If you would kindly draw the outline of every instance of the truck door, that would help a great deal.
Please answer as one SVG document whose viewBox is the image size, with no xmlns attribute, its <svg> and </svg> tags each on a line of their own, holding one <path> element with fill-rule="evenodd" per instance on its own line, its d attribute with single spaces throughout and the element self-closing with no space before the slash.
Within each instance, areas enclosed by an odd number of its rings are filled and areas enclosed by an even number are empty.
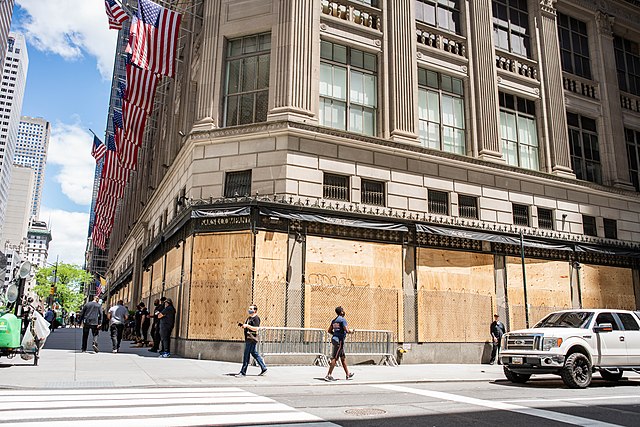
<svg viewBox="0 0 640 427">
<path fill-rule="evenodd" d="M 627 350 L 628 364 L 635 366 L 640 366 L 640 327 L 634 315 L 627 313 L 616 313 L 622 324 L 624 329 L 626 346 Z"/>
<path fill-rule="evenodd" d="M 628 362 L 627 359 L 627 351 L 625 339 L 625 333 L 621 328 L 613 314 L 609 312 L 599 313 L 594 324 L 598 325 L 606 323 L 610 323 L 614 330 L 610 332 L 603 332 L 595 333 L 596 337 L 597 349 L 601 356 L 599 366 L 626 366 Z"/>
</svg>

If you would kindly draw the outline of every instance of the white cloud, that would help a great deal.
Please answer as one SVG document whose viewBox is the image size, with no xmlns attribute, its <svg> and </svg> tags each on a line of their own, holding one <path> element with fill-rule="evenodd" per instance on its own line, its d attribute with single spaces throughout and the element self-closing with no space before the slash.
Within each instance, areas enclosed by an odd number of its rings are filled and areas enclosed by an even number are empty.
<svg viewBox="0 0 640 427">
<path fill-rule="evenodd" d="M 47 163 L 60 165 L 59 173 L 53 179 L 60 184 L 61 190 L 68 198 L 77 204 L 90 206 L 93 188 L 95 165 L 95 159 L 90 155 L 91 149 L 92 135 L 81 127 L 79 123 L 71 124 L 57 123 L 53 125 L 52 130 Z"/>
<path fill-rule="evenodd" d="M 49 249 L 48 258 L 48 263 L 54 263 L 57 256 L 60 262 L 71 263 L 84 266 L 84 256 L 87 240 L 87 234 L 89 219 L 89 214 L 82 212 L 73 212 L 43 207 L 40 214 L 39 218 L 47 222 L 51 229 L 52 239 Z"/>
<path fill-rule="evenodd" d="M 98 69 L 104 79 L 111 79 L 117 36 L 117 30 L 109 30 L 103 2 L 92 0 L 18 0 L 17 4 L 23 8 L 29 15 L 23 22 L 18 23 L 18 31 L 25 33 L 29 42 L 39 50 L 56 54 L 68 60 L 78 59 L 87 54 L 96 57 Z"/>
</svg>

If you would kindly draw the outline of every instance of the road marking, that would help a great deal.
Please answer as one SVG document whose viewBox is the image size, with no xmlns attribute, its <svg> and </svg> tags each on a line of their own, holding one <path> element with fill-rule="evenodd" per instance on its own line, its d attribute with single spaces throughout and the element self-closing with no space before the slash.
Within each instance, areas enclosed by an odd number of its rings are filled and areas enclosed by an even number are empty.
<svg viewBox="0 0 640 427">
<path fill-rule="evenodd" d="M 11 402 L 0 407 L 0 424 L 7 423 L 22 427 L 97 427 L 154 425 L 152 426 L 243 425 L 297 423 L 306 425 L 327 427 L 336 426 L 315 416 L 265 397 L 235 387 L 213 388 L 193 388 L 78 389 L 72 390 L 0 390 L 0 402 Z"/>
<path fill-rule="evenodd" d="M 595 426 L 618 427 L 618 425 L 576 416 L 565 414 L 534 408 L 507 403 L 490 401 L 447 393 L 422 389 L 416 389 L 402 386 L 390 385 L 374 385 L 373 387 L 404 393 L 409 393 L 433 398 L 500 410 L 513 412 L 574 425 L 587 426 Z"/>
<path fill-rule="evenodd" d="M 500 401 L 506 403 L 525 403 L 529 402 L 533 403 L 538 402 L 554 402 L 577 401 L 588 401 L 607 400 L 630 399 L 640 399 L 640 395 L 633 396 L 613 396 L 591 397 L 562 398 L 554 399 L 526 399 L 512 400 Z"/>
</svg>

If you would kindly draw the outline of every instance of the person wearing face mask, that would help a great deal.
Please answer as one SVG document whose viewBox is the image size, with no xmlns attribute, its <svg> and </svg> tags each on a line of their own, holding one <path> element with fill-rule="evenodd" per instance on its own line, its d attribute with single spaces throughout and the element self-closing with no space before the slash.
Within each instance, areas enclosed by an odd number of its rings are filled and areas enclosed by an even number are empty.
<svg viewBox="0 0 640 427">
<path fill-rule="evenodd" d="M 242 377 L 246 376 L 247 370 L 251 355 L 255 359 L 261 369 L 260 376 L 266 375 L 267 368 L 262 358 L 256 349 L 257 345 L 257 332 L 260 325 L 260 319 L 257 313 L 258 309 L 256 305 L 250 305 L 248 311 L 249 316 L 244 323 L 237 323 L 244 329 L 245 345 L 243 359 L 243 364 L 240 372 L 235 376 Z"/>
</svg>

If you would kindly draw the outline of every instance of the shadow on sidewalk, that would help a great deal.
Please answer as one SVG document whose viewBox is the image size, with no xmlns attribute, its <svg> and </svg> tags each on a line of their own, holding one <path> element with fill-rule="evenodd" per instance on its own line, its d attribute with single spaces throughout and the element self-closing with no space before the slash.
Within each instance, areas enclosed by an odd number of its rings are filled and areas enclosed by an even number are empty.
<svg viewBox="0 0 640 427">
<path fill-rule="evenodd" d="M 50 334 L 44 346 L 45 351 L 46 349 L 56 350 L 81 351 L 82 337 L 83 328 L 59 328 Z M 148 351 L 149 347 L 136 347 L 132 341 L 126 340 L 122 340 L 120 347 L 119 353 L 128 354 L 134 354 L 143 357 L 159 357 L 158 353 Z M 109 353 L 112 352 L 112 343 L 109 331 L 105 331 L 99 330 L 98 343 L 99 352 Z M 89 352 L 93 352 L 92 347 L 93 337 L 91 332 L 89 332 L 87 350 Z"/>
</svg>

